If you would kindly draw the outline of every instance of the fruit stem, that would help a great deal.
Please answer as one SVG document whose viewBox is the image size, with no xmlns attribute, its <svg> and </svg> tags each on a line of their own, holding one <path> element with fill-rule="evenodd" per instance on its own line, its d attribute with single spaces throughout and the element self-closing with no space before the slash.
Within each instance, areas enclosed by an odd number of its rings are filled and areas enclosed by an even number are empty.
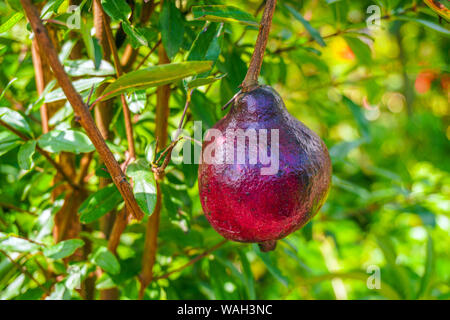
<svg viewBox="0 0 450 320">
<path fill-rule="evenodd" d="M 258 80 L 263 60 L 263 58 L 269 35 L 273 15 L 275 10 L 277 0 L 267 0 L 261 21 L 259 27 L 259 31 L 255 47 L 246 76 L 244 80 L 240 86 L 243 92 L 247 92 L 252 90 L 259 85 Z"/>
<path fill-rule="evenodd" d="M 262 242 L 258 243 L 258 245 L 261 251 L 263 252 L 267 252 L 275 250 L 277 242 L 275 241 L 277 240 L 269 240 Z"/>
</svg>

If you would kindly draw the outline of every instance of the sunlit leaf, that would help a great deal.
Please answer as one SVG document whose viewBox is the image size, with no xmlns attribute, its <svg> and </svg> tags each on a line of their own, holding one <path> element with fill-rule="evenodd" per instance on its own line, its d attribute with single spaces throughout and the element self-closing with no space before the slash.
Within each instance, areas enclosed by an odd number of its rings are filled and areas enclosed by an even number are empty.
<svg viewBox="0 0 450 320">
<path fill-rule="evenodd" d="M 75 89 L 78 93 L 82 93 L 83 92 L 91 89 L 93 85 L 97 86 L 105 80 L 107 78 L 101 77 L 92 77 L 88 79 L 83 79 L 77 80 L 73 82 L 72 83 Z M 45 95 L 45 99 L 44 102 L 47 103 L 53 102 L 66 99 L 66 97 L 62 89 L 60 88 L 59 88 L 53 91 L 52 91 Z"/>
<path fill-rule="evenodd" d="M 11 16 L 8 20 L 1 25 L 0 26 L 0 34 L 5 32 L 9 30 L 23 18 L 23 14 L 21 12 L 17 12 Z"/>
<path fill-rule="evenodd" d="M 32 158 L 35 152 L 36 146 L 36 141 L 34 140 L 30 140 L 23 144 L 20 148 L 18 154 L 18 163 L 20 168 L 24 170 L 30 170 L 33 165 L 33 160 Z"/>
<path fill-rule="evenodd" d="M 114 20 L 123 21 L 127 21 L 128 17 L 131 13 L 131 9 L 130 7 L 125 0 L 102 0 L 101 3 L 103 7 L 103 10 Z"/>
<path fill-rule="evenodd" d="M 13 128 L 28 136 L 32 137 L 33 135 L 31 128 L 28 123 L 22 115 L 18 112 L 9 108 L 4 107 L 0 107 L 0 120 L 1 120 L 6 123 Z"/>
<path fill-rule="evenodd" d="M 72 255 L 76 250 L 84 245 L 83 241 L 79 239 L 72 239 L 68 240 L 62 241 L 45 249 L 43 253 L 47 257 L 53 259 L 62 259 Z"/>
<path fill-rule="evenodd" d="M 90 152 L 95 150 L 94 146 L 87 136 L 87 135 L 79 131 L 73 130 L 67 130 L 63 131 L 59 130 L 53 130 L 43 135 L 38 139 L 38 143 L 40 147 L 49 152 L 56 153 L 63 151 L 77 153 L 83 153 Z"/>
<path fill-rule="evenodd" d="M 326 45 L 320 34 L 316 29 L 312 27 L 308 21 L 296 10 L 291 6 L 287 4 L 284 4 L 285 6 L 294 17 L 303 24 L 303 25 L 308 32 L 317 43 L 323 47 L 326 46 Z"/>
<path fill-rule="evenodd" d="M 10 251 L 15 252 L 33 252 L 41 249 L 41 246 L 33 242 L 20 238 L 12 236 L 8 236 L 0 233 L 0 250 Z"/>
<path fill-rule="evenodd" d="M 105 247 L 101 247 L 96 251 L 91 259 L 92 262 L 107 272 L 114 275 L 119 273 L 120 271 L 120 265 L 116 257 Z"/>
<path fill-rule="evenodd" d="M 150 166 L 143 160 L 139 160 L 135 162 L 130 164 L 127 169 L 127 175 L 132 179 L 133 183 L 133 192 L 138 203 L 140 207 L 146 215 L 151 215 L 155 207 L 156 203 L 157 194 L 156 183 L 153 172 L 151 170 Z"/>
<path fill-rule="evenodd" d="M 91 195 L 83 202 L 78 211 L 80 215 L 80 221 L 84 223 L 90 223 L 98 219 L 118 206 L 122 199 L 120 193 L 114 185 L 110 185 L 99 190 Z"/>
<path fill-rule="evenodd" d="M 192 61 L 190 62 L 184 62 L 153 66 L 148 68 L 142 69 L 128 73 L 120 77 L 114 82 L 109 85 L 104 91 L 102 100 L 108 99 L 128 91 L 134 91 L 162 85 L 178 81 L 186 77 L 207 71 L 211 68 L 211 62 L 205 61 Z"/>
<path fill-rule="evenodd" d="M 221 22 L 235 22 L 243 24 L 257 27 L 259 25 L 255 18 L 250 14 L 232 6 L 220 5 L 207 5 L 203 6 L 192 6 L 192 12 L 194 16 L 194 19 Z"/>
<path fill-rule="evenodd" d="M 79 60 L 66 60 L 64 63 L 65 70 L 68 75 L 76 77 L 83 76 L 99 76 L 114 75 L 115 71 L 113 66 L 109 61 L 102 60 L 98 68 L 96 68 L 95 63 L 91 60 L 86 60 L 83 59 Z"/>
</svg>

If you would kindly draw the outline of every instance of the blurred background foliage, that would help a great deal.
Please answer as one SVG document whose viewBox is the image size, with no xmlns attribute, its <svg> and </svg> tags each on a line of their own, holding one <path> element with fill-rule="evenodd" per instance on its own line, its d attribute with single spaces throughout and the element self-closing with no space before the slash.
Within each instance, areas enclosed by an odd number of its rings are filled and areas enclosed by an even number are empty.
<svg viewBox="0 0 450 320">
<path fill-rule="evenodd" d="M 448 1 L 420 1 L 278 0 L 260 81 L 274 87 L 280 94 L 290 112 L 321 136 L 328 146 L 333 162 L 333 185 L 327 203 L 308 225 L 280 242 L 275 252 L 261 253 L 255 245 L 226 242 L 210 227 L 203 215 L 198 195 L 196 165 L 171 164 L 161 188 L 163 203 L 154 280 L 145 291 L 145 299 L 448 299 L 450 279 L 449 239 L 450 223 L 450 191 L 449 56 Z M 79 299 L 84 297 L 75 280 L 95 280 L 95 299 L 101 290 L 117 287 L 121 299 L 137 299 L 146 223 L 133 221 L 125 229 L 115 257 L 106 248 L 107 241 L 98 221 L 83 226 L 77 241 L 65 242 L 66 251 L 55 247 L 52 233 L 53 217 L 64 203 L 64 195 L 52 200 L 54 170 L 42 156 L 34 153 L 32 167 L 27 171 L 17 160 L 22 141 L 0 126 L 0 299 Z M 21 113 L 35 138 L 41 135 L 39 107 L 43 99 L 36 92 L 29 28 L 18 1 L 0 2 L 0 92 L 4 90 L 0 103 L 0 116 L 5 122 L 6 107 Z M 219 38 L 214 52 L 219 56 L 211 74 L 225 77 L 193 91 L 186 129 L 192 132 L 194 119 L 202 121 L 204 130 L 211 126 L 227 112 L 220 109 L 236 92 L 245 75 L 257 33 L 255 25 L 225 21 L 212 22 Z M 159 6 L 145 25 L 129 20 L 141 39 L 122 31 L 124 23 L 113 18 L 111 23 L 121 55 L 129 42 L 140 49 L 133 71 L 155 45 L 161 35 L 172 62 L 187 61 L 195 39 L 205 26 L 205 21 L 194 18 L 192 5 L 222 4 L 235 6 L 258 22 L 264 1 L 183 1 L 173 1 L 170 17 L 162 18 Z M 137 154 L 144 158 L 147 146 L 154 142 L 156 89 L 150 87 L 130 107 L 133 112 Z M 52 23 L 66 67 L 72 60 L 63 52 L 75 42 L 81 43 L 83 59 L 93 59 L 86 48 L 93 23 L 91 1 L 82 1 L 81 29 L 71 31 L 63 24 Z M 111 110 L 114 153 L 121 162 L 127 145 L 120 104 L 117 98 Z M 176 129 L 186 98 L 185 81 L 171 85 L 169 131 Z M 50 120 L 51 128 L 62 130 L 78 126 L 67 103 Z M 69 1 L 48 0 L 45 18 L 65 22 Z M 87 187 L 91 195 L 96 192 L 101 171 L 98 156 L 94 155 Z M 368 9 L 372 4 L 380 9 L 380 24 L 367 27 Z M 92 79 L 93 75 L 74 66 L 75 79 Z M 92 253 L 82 259 L 74 251 L 88 244 Z M 158 64 L 156 51 L 144 62 L 144 67 Z M 137 13 L 144 1 L 128 1 Z M 371 288 L 378 273 L 381 281 L 381 288 Z M 207 49 L 212 40 L 200 39 Z M 105 75 L 111 66 L 104 64 Z M 87 95 L 90 84 L 82 91 Z M 436 4 L 444 6 L 437 11 Z"/>
</svg>

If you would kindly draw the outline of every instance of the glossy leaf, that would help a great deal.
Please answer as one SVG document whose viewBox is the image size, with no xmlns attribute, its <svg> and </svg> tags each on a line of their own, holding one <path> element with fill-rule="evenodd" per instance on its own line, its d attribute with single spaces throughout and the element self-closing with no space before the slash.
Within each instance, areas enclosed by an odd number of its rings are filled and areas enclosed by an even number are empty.
<svg viewBox="0 0 450 320">
<path fill-rule="evenodd" d="M 83 92 L 91 89 L 93 85 L 97 86 L 104 81 L 105 81 L 106 78 L 102 77 L 92 77 L 88 79 L 83 79 L 77 80 L 73 82 L 72 83 L 75 89 L 78 93 L 82 93 Z M 66 99 L 66 97 L 62 89 L 60 88 L 57 89 L 46 94 L 44 102 L 47 103 L 58 101 Z"/>
<path fill-rule="evenodd" d="M 138 203 L 140 207 L 146 215 L 151 215 L 155 207 L 156 203 L 157 194 L 156 183 L 153 172 L 151 170 L 150 166 L 143 160 L 139 160 L 134 163 L 130 164 L 127 169 L 127 175 L 132 179 L 133 183 L 133 192 Z"/>
<path fill-rule="evenodd" d="M 164 1 L 159 23 L 160 23 L 161 35 L 162 42 L 170 59 L 178 52 L 183 40 L 184 28 L 184 24 L 183 19 L 181 13 L 176 6 L 174 1 Z"/>
<path fill-rule="evenodd" d="M 211 62 L 205 61 L 192 61 L 190 62 L 185 62 L 168 64 L 155 66 L 131 72 L 120 77 L 114 82 L 109 85 L 104 91 L 103 98 L 102 100 L 108 99 L 121 94 L 125 92 L 129 92 L 163 85 L 178 81 L 184 78 L 203 72 L 208 71 L 211 67 Z"/>
<path fill-rule="evenodd" d="M 64 63 L 64 68 L 68 75 L 76 77 L 83 76 L 101 76 L 114 75 L 115 73 L 114 67 L 109 61 L 101 60 L 100 64 L 97 68 L 92 60 L 86 60 L 80 59 L 82 60 L 66 60 Z"/>
<path fill-rule="evenodd" d="M 8 20 L 1 25 L 0 26 L 0 34 L 5 32 L 9 30 L 23 18 L 23 14 L 20 12 L 16 12 L 15 14 L 11 16 Z"/>
<path fill-rule="evenodd" d="M 77 239 L 72 239 L 68 240 L 62 241 L 45 249 L 43 253 L 47 257 L 53 259 L 62 259 L 71 256 L 77 249 L 82 247 L 84 244 L 83 240 Z"/>
<path fill-rule="evenodd" d="M 32 137 L 33 135 L 31 128 L 28 123 L 22 115 L 18 112 L 14 110 L 4 107 L 0 107 L 0 119 L 15 129 L 19 131 L 27 136 Z"/>
<path fill-rule="evenodd" d="M 101 247 L 96 251 L 91 260 L 92 262 L 107 272 L 114 275 L 119 273 L 120 271 L 120 265 L 116 257 L 105 247 Z"/>
<path fill-rule="evenodd" d="M 1 133 L 0 131 L 0 156 L 4 155 L 4 154 L 18 146 L 21 140 L 21 139 L 14 134 L 10 132 L 6 131 L 2 131 Z"/>
<path fill-rule="evenodd" d="M 110 185 L 99 190 L 91 195 L 83 202 L 78 211 L 80 215 L 80 221 L 84 223 L 90 223 L 98 219 L 118 206 L 123 200 L 120 193 L 114 185 Z"/>
<path fill-rule="evenodd" d="M 207 5 L 205 6 L 192 6 L 192 12 L 195 19 L 201 20 L 205 20 L 219 22 L 236 22 L 241 24 L 253 26 L 257 27 L 259 24 L 256 20 L 252 15 L 237 8 L 232 6 L 220 5 Z"/>
<path fill-rule="evenodd" d="M 146 90 L 138 90 L 133 92 L 128 95 L 126 95 L 126 99 L 128 104 L 129 109 L 134 113 L 142 113 L 145 108 L 147 101 L 147 95 L 145 91 Z"/>
<path fill-rule="evenodd" d="M 13 252 L 25 252 L 29 253 L 37 251 L 41 249 L 41 246 L 33 242 L 20 238 L 12 236 L 8 236 L 4 234 L 0 233 L 0 250 L 3 250 Z"/>
<path fill-rule="evenodd" d="M 101 2 L 103 9 L 113 20 L 122 21 L 127 21 L 128 17 L 131 13 L 131 9 L 130 7 L 125 0 L 102 0 Z"/>
<path fill-rule="evenodd" d="M 133 48 L 138 48 L 141 46 L 148 46 L 147 40 L 146 39 L 142 33 L 136 28 L 127 22 L 126 22 L 122 24 L 122 25 L 124 32 L 130 37 L 130 41 Z"/>
<path fill-rule="evenodd" d="M 94 146 L 87 136 L 87 135 L 79 131 L 73 130 L 67 130 L 63 131 L 59 130 L 53 130 L 43 135 L 38 139 L 38 143 L 40 147 L 49 152 L 56 153 L 63 151 L 77 153 L 75 154 L 90 152 L 95 150 Z"/>
</svg>

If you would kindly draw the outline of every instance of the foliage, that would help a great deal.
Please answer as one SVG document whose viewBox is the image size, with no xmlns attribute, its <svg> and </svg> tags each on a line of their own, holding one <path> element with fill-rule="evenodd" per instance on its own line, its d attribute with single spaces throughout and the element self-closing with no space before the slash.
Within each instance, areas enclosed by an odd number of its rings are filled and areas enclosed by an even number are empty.
<svg viewBox="0 0 450 320">
<path fill-rule="evenodd" d="M 240 88 L 253 49 L 263 5 L 260 0 L 242 1 L 203 0 L 163 1 L 145 22 L 138 20 L 145 6 L 143 1 L 101 0 L 111 25 L 120 58 L 131 48 L 136 50 L 136 58 L 117 81 L 114 63 L 91 32 L 94 25 L 92 1 L 81 1 L 80 10 L 68 13 L 69 0 L 35 1 L 56 42 L 60 58 L 77 91 L 97 109 L 101 101 L 108 100 L 109 131 L 108 145 L 119 163 L 125 163 L 128 145 L 120 94 L 125 92 L 132 117 L 137 160 L 128 166 L 127 177 L 133 179 L 135 196 L 145 215 L 142 221 L 132 220 L 122 233 L 116 254 L 108 245 L 114 219 L 122 212 L 123 200 L 89 139 L 56 82 L 49 80 L 39 95 L 31 50 L 30 30 L 21 7 L 14 0 L 0 3 L 0 121 L 0 149 L 0 299 L 103 299 L 103 293 L 116 287 L 119 299 L 138 299 L 147 222 L 157 205 L 156 191 L 162 194 L 157 253 L 153 280 L 144 292 L 144 299 L 449 299 L 450 165 L 450 155 L 448 38 L 449 30 L 445 12 L 434 5 L 437 1 L 389 0 L 374 1 L 380 9 L 380 26 L 366 27 L 371 1 L 307 1 L 279 0 L 259 81 L 273 86 L 282 96 L 290 112 L 320 135 L 328 145 L 333 163 L 333 186 L 323 210 L 306 226 L 280 242 L 275 252 L 261 253 L 256 245 L 226 242 L 207 224 L 198 198 L 197 165 L 169 163 L 163 182 L 157 188 L 150 166 L 162 153 L 155 150 L 156 86 L 171 85 L 169 132 L 176 131 L 187 98 L 190 102 L 185 129 L 193 133 L 194 121 L 201 121 L 206 131 L 228 111 L 220 109 Z M 44 154 L 48 153 L 83 189 L 73 191 Z M 158 67 L 158 50 L 152 50 L 161 42 L 172 63 Z M 43 133 L 40 109 L 45 104 L 50 111 L 49 133 Z M 79 14 L 80 29 L 69 29 L 67 21 Z M 379 270 L 381 287 L 371 288 L 374 271 Z M 83 176 L 80 169 L 89 158 L 89 167 Z M 88 282 L 95 281 L 95 289 L 88 293 Z"/>
</svg>

